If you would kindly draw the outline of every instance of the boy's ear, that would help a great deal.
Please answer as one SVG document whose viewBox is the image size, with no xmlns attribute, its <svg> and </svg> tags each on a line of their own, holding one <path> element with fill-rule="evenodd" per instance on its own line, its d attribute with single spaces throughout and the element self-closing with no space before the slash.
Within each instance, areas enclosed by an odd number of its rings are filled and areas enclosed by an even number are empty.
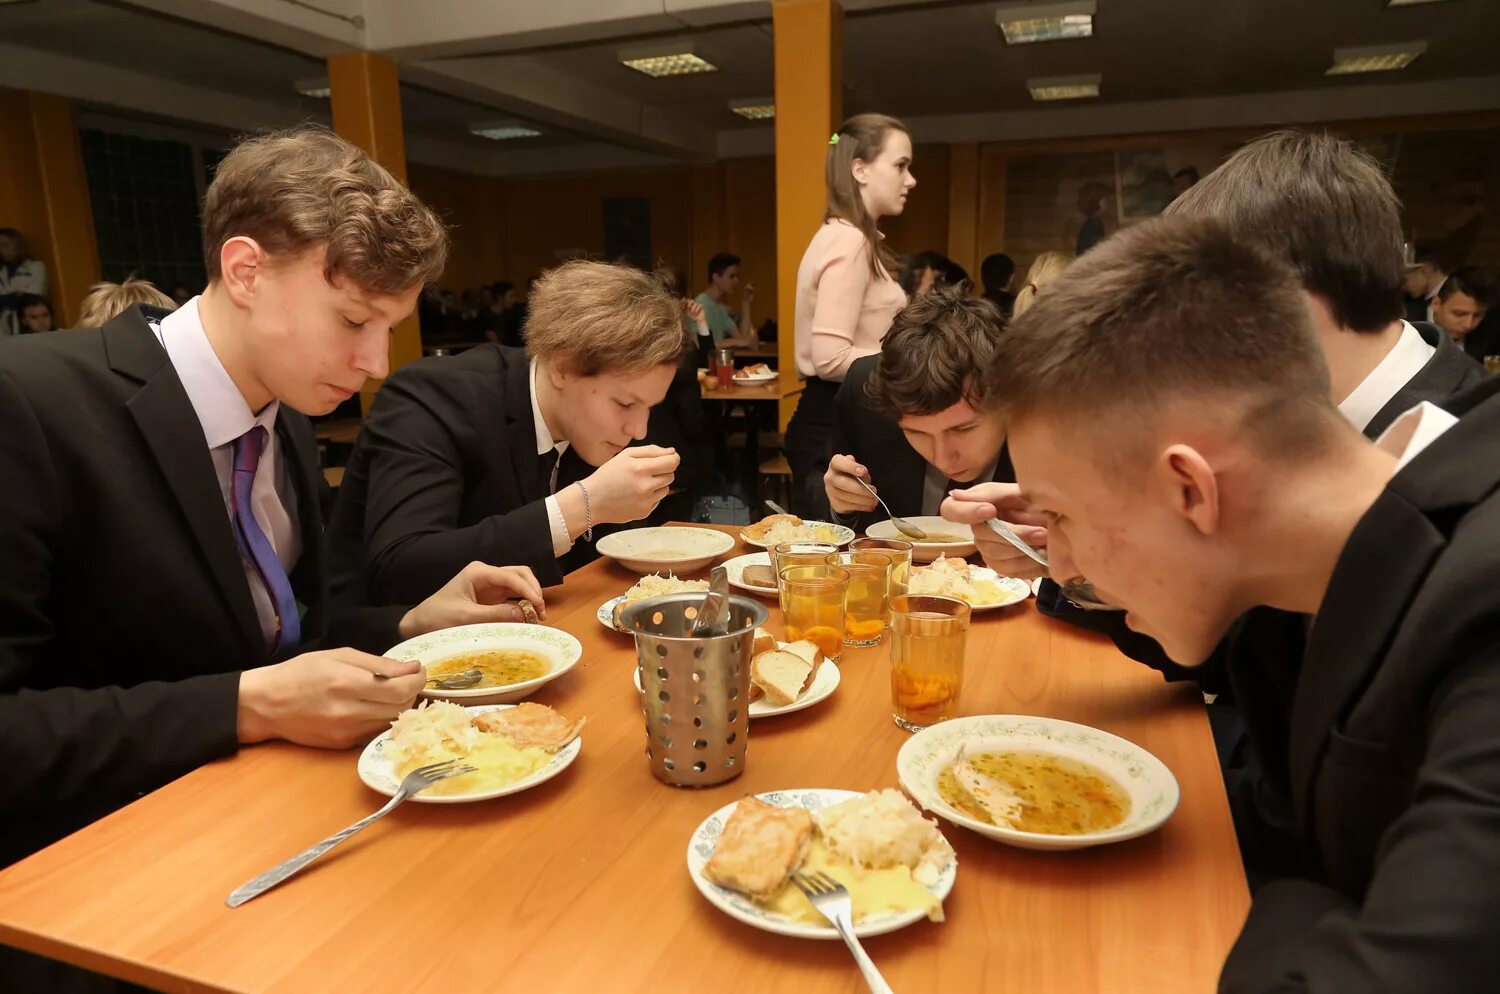
<svg viewBox="0 0 1500 994">
<path fill-rule="evenodd" d="M 227 240 L 220 250 L 220 279 L 231 300 L 242 305 L 255 296 L 259 278 L 267 259 L 266 253 L 255 240 L 247 236 L 236 236 Z"/>
</svg>

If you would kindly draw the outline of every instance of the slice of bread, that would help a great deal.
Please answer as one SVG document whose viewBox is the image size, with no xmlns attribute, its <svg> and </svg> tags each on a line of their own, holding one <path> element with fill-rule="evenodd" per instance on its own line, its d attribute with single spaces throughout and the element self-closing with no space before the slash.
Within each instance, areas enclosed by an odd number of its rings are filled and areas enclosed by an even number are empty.
<svg viewBox="0 0 1500 994">
<path fill-rule="evenodd" d="M 748 585 L 770 589 L 776 587 L 776 577 L 770 565 L 751 565 L 745 567 L 741 574 L 741 582 Z"/>
<path fill-rule="evenodd" d="M 761 653 L 776 650 L 778 646 L 777 641 L 772 633 L 764 628 L 756 628 L 754 633 L 752 651 L 752 657 Z"/>
<path fill-rule="evenodd" d="M 763 689 L 768 703 L 778 706 L 789 704 L 796 700 L 806 685 L 811 666 L 803 657 L 787 651 L 774 650 L 757 655 L 751 662 L 751 681 Z"/>
<path fill-rule="evenodd" d="M 815 678 L 819 668 L 825 660 L 825 656 L 816 643 L 809 640 L 804 640 L 794 643 L 790 643 L 783 647 L 783 651 L 792 653 L 802 658 L 807 662 L 809 669 L 803 686 L 800 692 L 805 692 L 811 685 Z"/>
</svg>

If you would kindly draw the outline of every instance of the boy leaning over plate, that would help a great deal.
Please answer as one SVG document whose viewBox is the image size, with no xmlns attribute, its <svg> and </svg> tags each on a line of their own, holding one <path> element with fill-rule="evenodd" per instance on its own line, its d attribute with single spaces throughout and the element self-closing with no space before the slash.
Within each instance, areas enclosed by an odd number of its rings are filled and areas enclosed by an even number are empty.
<svg viewBox="0 0 1500 994">
<path fill-rule="evenodd" d="M 1011 451 L 1023 495 L 1047 520 L 1053 578 L 1088 577 L 1101 597 L 1126 609 L 1126 620 L 1184 665 L 1205 658 L 1237 617 L 1260 604 L 1306 615 L 1309 632 L 1305 660 L 1296 680 L 1288 739 L 1293 801 L 1303 855 L 1302 872 L 1261 886 L 1221 977 L 1222 991 L 1454 991 L 1488 989 L 1500 965 L 1500 688 L 1500 382 L 1490 380 L 1451 404 L 1459 419 L 1426 403 L 1401 416 L 1372 447 L 1338 411 L 1329 397 L 1329 378 L 1296 277 L 1284 264 L 1208 219 L 1163 218 L 1121 232 L 1076 262 L 1009 331 L 985 388 L 1007 418 Z"/>
</svg>

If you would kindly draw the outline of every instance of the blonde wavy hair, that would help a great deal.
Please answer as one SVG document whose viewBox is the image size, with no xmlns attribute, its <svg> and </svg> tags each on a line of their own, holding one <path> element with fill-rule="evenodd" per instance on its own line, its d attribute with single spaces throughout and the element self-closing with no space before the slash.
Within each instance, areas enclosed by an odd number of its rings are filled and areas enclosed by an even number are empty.
<svg viewBox="0 0 1500 994">
<path fill-rule="evenodd" d="M 1037 256 L 1027 271 L 1025 284 L 1017 294 L 1012 307 L 1012 318 L 1018 317 L 1034 304 L 1037 294 L 1060 275 L 1074 259 L 1072 255 L 1064 252 L 1048 251 Z"/>
<path fill-rule="evenodd" d="M 594 376 L 604 372 L 643 373 L 657 366 L 678 363 L 688 345 L 680 302 L 662 277 L 626 265 L 580 260 L 563 264 L 543 274 L 529 293 L 525 337 L 528 357 L 579 376 Z"/>
<path fill-rule="evenodd" d="M 101 327 L 127 309 L 137 305 L 146 305 L 175 311 L 177 305 L 174 300 L 147 281 L 138 279 L 132 274 L 120 283 L 104 281 L 92 285 L 82 304 L 82 310 L 77 326 L 84 328 L 96 328 Z"/>
<path fill-rule="evenodd" d="M 445 266 L 450 244 L 446 228 L 431 210 L 364 151 L 321 127 L 304 126 L 250 137 L 236 146 L 220 163 L 205 198 L 203 215 L 205 254 L 210 282 L 220 279 L 220 253 L 227 240 L 240 236 L 252 238 L 274 257 L 297 256 L 318 246 L 326 247 L 325 278 L 343 277 L 367 292 L 396 293 L 437 281 Z"/>
</svg>

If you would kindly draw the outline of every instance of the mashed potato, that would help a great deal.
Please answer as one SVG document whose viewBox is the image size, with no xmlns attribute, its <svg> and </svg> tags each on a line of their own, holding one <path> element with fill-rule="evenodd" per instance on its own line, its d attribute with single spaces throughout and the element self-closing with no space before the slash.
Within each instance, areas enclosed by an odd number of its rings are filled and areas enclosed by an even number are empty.
<svg viewBox="0 0 1500 994">
<path fill-rule="evenodd" d="M 394 722 L 382 752 L 395 764 L 397 778 L 403 778 L 417 768 L 452 759 L 462 759 L 476 768 L 475 772 L 439 781 L 423 793 L 441 795 L 466 794 L 502 787 L 519 781 L 547 764 L 552 754 L 538 747 L 518 748 L 503 735 L 484 732 L 477 728 L 464 708 L 451 702 L 427 701 L 422 706 L 402 712 Z"/>
</svg>

